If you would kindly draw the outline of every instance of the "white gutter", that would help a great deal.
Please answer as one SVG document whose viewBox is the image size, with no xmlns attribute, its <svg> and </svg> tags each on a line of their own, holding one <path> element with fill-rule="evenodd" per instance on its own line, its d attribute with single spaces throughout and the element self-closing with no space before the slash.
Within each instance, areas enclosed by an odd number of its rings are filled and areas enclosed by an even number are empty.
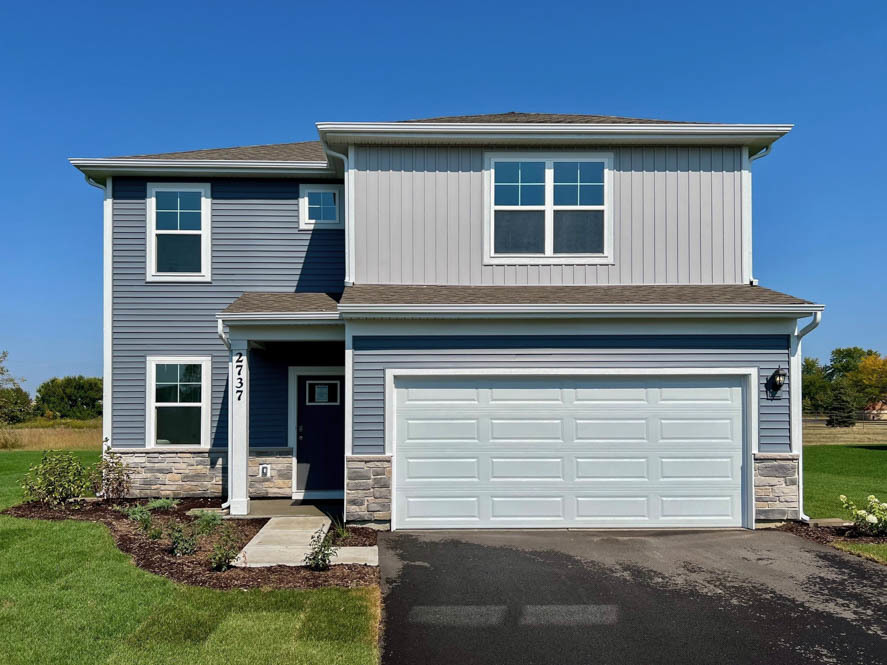
<svg viewBox="0 0 887 665">
<path fill-rule="evenodd" d="M 275 321 L 298 322 L 311 322 L 315 321 L 322 322 L 336 321 L 341 319 L 341 315 L 337 312 L 291 312 L 269 313 L 254 313 L 228 314 L 220 313 L 216 315 L 219 325 L 225 322 L 233 322 L 237 323 L 248 322 L 271 322 Z"/>
<path fill-rule="evenodd" d="M 339 304 L 339 311 L 344 315 L 370 315 L 399 314 L 432 315 L 439 314 L 488 316 L 521 314 L 612 315 L 673 315 L 677 314 L 700 315 L 744 315 L 751 314 L 769 316 L 802 316 L 823 310 L 823 306 L 814 304 L 792 305 L 745 304 L 729 305 L 702 305 L 668 304 L 647 305 L 633 304 L 546 304 L 539 305 L 503 304 L 439 304 Z"/>
<path fill-rule="evenodd" d="M 752 162 L 764 157 L 765 157 L 770 153 L 772 149 L 772 145 L 767 145 L 763 150 L 749 157 L 749 162 Z"/>
<path fill-rule="evenodd" d="M 260 160 L 202 160 L 180 159 L 130 159 L 108 158 L 71 158 L 68 162 L 88 176 L 96 176 L 101 177 L 114 174 L 135 175 L 160 174 L 204 175 L 265 175 L 276 176 L 299 175 L 331 175 L 335 174 L 326 161 L 282 161 Z"/>
<path fill-rule="evenodd" d="M 803 426 L 802 413 L 798 413 L 797 417 L 799 421 L 796 425 L 796 433 L 799 439 L 798 454 L 798 481 L 799 503 L 799 518 L 803 521 L 809 523 L 811 519 L 804 511 L 804 496 L 803 492 L 804 484 L 803 480 L 804 476 L 803 469 Z M 800 343 L 802 338 L 820 325 L 822 314 L 820 310 L 813 313 L 812 320 L 805 326 L 798 331 L 793 337 L 792 346 L 798 356 L 797 367 L 798 374 L 801 375 L 801 348 Z M 800 405 L 800 396 L 796 400 Z M 800 412 L 800 406 L 796 409 Z"/>
<path fill-rule="evenodd" d="M 349 185 L 352 178 L 349 167 L 349 158 L 344 154 L 331 150 L 323 139 L 321 139 L 321 144 L 326 154 L 330 155 L 342 160 L 343 164 L 344 215 L 345 223 L 345 271 L 344 282 L 345 286 L 352 286 L 354 282 L 353 279 L 353 268 L 354 262 L 352 261 L 354 228 L 352 211 L 353 207 L 351 192 Z"/>
</svg>

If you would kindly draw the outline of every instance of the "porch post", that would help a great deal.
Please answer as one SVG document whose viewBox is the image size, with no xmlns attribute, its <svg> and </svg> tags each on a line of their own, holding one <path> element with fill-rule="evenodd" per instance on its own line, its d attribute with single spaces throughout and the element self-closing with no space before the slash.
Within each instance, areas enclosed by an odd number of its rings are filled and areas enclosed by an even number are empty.
<svg viewBox="0 0 887 665">
<path fill-rule="evenodd" d="M 232 340 L 230 354 L 230 374 L 233 383 L 230 387 L 232 398 L 232 427 L 229 435 L 228 458 L 230 478 L 230 515 L 247 515 L 249 511 L 248 457 L 249 449 L 249 377 L 248 342 L 244 340 Z"/>
</svg>

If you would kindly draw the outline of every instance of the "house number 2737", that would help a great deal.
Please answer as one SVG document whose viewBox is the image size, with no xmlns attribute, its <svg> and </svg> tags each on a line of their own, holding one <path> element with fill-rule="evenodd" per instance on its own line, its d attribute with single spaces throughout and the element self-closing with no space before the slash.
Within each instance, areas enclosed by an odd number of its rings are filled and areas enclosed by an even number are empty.
<svg viewBox="0 0 887 665">
<path fill-rule="evenodd" d="M 245 365 L 244 354 L 240 352 L 235 353 L 234 367 L 235 395 L 238 402 L 243 401 L 245 383 L 244 380 L 244 373 Z"/>
</svg>

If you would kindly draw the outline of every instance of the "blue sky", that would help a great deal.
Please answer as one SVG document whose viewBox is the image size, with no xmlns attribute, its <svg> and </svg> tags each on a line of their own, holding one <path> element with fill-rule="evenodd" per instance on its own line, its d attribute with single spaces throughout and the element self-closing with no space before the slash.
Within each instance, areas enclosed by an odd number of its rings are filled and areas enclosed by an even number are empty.
<svg viewBox="0 0 887 665">
<path fill-rule="evenodd" d="M 101 374 L 101 194 L 65 161 L 70 156 L 104 156 L 315 139 L 314 122 L 328 120 L 384 120 L 513 110 L 588 113 L 721 122 L 790 122 L 797 128 L 754 166 L 755 274 L 764 285 L 828 304 L 822 326 L 805 341 L 805 354 L 825 357 L 834 345 L 861 345 L 887 352 L 887 300 L 882 289 L 887 255 L 883 163 L 887 109 L 887 6 L 879 2 L 829 3 L 696 3 L 504 3 L 450 2 L 429 7 L 417 2 L 297 3 L 179 2 L 4 3 L 0 11 L 0 76 L 3 83 L 0 98 L 0 348 L 10 351 L 9 365 L 32 393 L 43 379 L 60 374 Z"/>
</svg>

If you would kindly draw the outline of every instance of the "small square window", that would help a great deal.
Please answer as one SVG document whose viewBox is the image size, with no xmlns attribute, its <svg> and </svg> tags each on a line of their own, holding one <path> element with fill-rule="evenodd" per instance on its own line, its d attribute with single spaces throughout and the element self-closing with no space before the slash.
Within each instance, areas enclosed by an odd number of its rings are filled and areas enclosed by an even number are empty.
<svg viewBox="0 0 887 665">
<path fill-rule="evenodd" d="M 304 229 L 322 228 L 326 229 L 337 228 L 343 228 L 341 204 L 342 198 L 342 189 L 340 185 L 302 185 L 300 200 L 300 227 Z"/>
<path fill-rule="evenodd" d="M 338 405 L 340 402 L 340 381 L 306 381 L 306 405 Z"/>
</svg>

